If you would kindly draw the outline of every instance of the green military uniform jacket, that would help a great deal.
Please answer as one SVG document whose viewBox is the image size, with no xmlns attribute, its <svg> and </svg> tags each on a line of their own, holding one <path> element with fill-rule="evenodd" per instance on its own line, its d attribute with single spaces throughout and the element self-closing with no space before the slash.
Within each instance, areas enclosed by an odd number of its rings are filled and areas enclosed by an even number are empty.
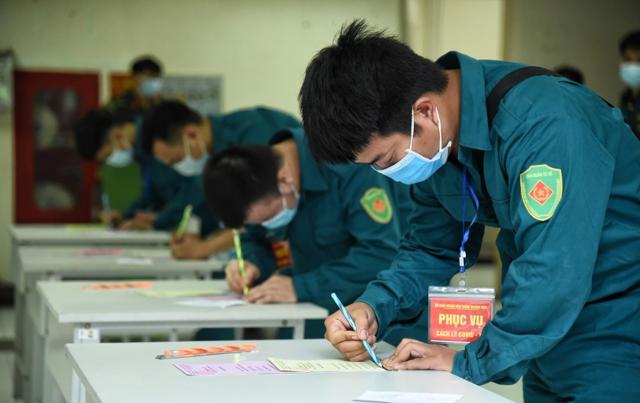
<svg viewBox="0 0 640 403">
<path fill-rule="evenodd" d="M 494 61 L 480 61 L 452 51 L 437 62 L 447 69 L 460 68 L 461 78 L 459 151 L 429 179 L 411 188 L 414 212 L 410 220 L 410 230 L 389 270 L 383 271 L 358 299 L 372 305 L 382 332 L 395 321 L 415 317 L 426 309 L 429 285 L 445 285 L 458 270 L 458 252 L 462 235 L 461 220 L 470 221 L 474 212 L 472 198 L 467 194 L 466 211 L 462 213 L 462 166 L 466 167 L 471 184 L 480 198 L 479 223 L 473 226 L 467 248 L 470 266 L 476 261 L 485 224 L 501 228 L 497 243 L 503 262 L 502 308 L 478 338 L 455 356 L 453 373 L 478 384 L 491 381 L 513 383 L 525 373 L 525 397 L 538 402 L 551 395 L 563 400 L 621 397 L 620 401 L 630 401 L 640 396 L 637 379 L 640 374 L 640 164 L 640 143 L 623 120 L 620 110 L 610 107 L 589 89 L 562 77 L 541 76 L 530 78 L 517 85 L 503 98 L 491 127 L 487 121 L 486 98 L 498 80 L 521 65 Z M 482 191 L 481 176 L 485 178 L 487 194 Z"/>
</svg>

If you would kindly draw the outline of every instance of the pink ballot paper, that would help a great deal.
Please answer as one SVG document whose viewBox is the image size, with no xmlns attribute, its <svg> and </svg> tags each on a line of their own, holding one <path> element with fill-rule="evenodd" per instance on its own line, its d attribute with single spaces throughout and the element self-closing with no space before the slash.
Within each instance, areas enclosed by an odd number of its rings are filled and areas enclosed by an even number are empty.
<svg viewBox="0 0 640 403">
<path fill-rule="evenodd" d="M 185 374 L 189 376 L 215 376 L 238 375 L 249 375 L 266 374 L 281 373 L 273 364 L 268 361 L 243 361 L 245 362 L 231 363 L 214 363 L 192 364 L 172 364 Z"/>
</svg>

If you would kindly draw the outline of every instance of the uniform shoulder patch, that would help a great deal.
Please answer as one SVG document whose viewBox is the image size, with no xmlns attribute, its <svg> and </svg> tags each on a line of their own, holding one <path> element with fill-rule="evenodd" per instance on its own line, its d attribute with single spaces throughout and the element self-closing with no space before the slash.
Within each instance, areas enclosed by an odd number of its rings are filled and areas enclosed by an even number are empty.
<svg viewBox="0 0 640 403">
<path fill-rule="evenodd" d="M 522 201 L 528 213 L 535 219 L 539 221 L 548 221 L 553 215 L 562 198 L 563 190 L 562 171 L 545 164 L 540 165 L 532 165 L 520 174 L 520 184 Z"/>
<path fill-rule="evenodd" d="M 382 224 L 386 224 L 391 221 L 393 214 L 393 210 L 385 189 L 374 187 L 367 190 L 360 200 L 360 202 L 367 214 L 376 222 Z"/>
</svg>

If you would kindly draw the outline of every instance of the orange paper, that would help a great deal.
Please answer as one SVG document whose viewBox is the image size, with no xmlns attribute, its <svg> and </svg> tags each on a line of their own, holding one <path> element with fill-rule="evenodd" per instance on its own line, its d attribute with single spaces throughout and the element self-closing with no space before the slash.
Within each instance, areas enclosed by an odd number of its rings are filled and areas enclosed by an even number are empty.
<svg viewBox="0 0 640 403">
<path fill-rule="evenodd" d="M 89 285 L 82 287 L 82 289 L 99 290 L 109 290 L 132 289 L 144 289 L 151 288 L 154 284 L 151 282 L 128 282 L 124 283 L 100 283 Z"/>
<path fill-rule="evenodd" d="M 243 345 L 229 345 L 219 346 L 199 347 L 187 348 L 172 350 L 167 350 L 161 355 L 157 357 L 161 359 L 180 358 L 221 354 L 256 351 L 256 344 L 245 344 Z"/>
</svg>

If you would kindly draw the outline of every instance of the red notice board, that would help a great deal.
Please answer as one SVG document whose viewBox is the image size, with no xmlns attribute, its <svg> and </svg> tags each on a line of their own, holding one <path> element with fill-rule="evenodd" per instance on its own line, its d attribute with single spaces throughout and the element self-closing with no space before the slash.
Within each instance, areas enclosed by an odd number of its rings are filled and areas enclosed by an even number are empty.
<svg viewBox="0 0 640 403">
<path fill-rule="evenodd" d="M 99 106 L 99 76 L 97 72 L 82 72 L 18 71 L 14 72 L 14 132 L 15 156 L 14 179 L 15 217 L 17 223 L 61 223 L 90 222 L 96 165 L 85 161 L 75 152 L 73 129 L 74 122 L 90 109 Z"/>
</svg>

